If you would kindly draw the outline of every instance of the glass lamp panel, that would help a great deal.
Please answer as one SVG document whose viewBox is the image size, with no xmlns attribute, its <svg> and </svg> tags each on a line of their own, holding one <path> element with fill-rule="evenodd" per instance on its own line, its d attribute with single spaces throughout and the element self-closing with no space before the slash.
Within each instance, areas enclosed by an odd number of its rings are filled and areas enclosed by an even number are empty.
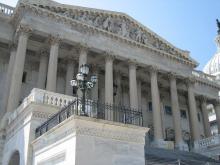
<svg viewBox="0 0 220 165">
<path fill-rule="evenodd" d="M 70 83 L 71 86 L 76 87 L 77 85 L 77 81 L 75 80 L 71 80 Z"/>
<path fill-rule="evenodd" d="M 86 76 L 89 72 L 89 65 L 87 64 L 85 64 L 80 67 L 80 71 L 82 74 L 86 74 Z"/>
<path fill-rule="evenodd" d="M 94 75 L 92 76 L 91 77 L 91 82 L 96 83 L 97 81 L 97 77 L 98 76 Z"/>
<path fill-rule="evenodd" d="M 82 73 L 78 73 L 76 77 L 78 81 L 83 81 L 84 79 L 84 77 Z"/>
<path fill-rule="evenodd" d="M 93 83 L 89 81 L 90 82 L 87 82 L 86 86 L 87 84 L 87 88 L 91 89 L 92 87 L 93 89 L 94 85 Z"/>
</svg>

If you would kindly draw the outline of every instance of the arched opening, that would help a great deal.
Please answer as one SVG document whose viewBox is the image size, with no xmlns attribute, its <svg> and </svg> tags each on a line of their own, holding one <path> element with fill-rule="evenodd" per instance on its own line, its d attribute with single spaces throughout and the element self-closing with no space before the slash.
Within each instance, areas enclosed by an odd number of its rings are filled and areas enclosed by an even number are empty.
<svg viewBox="0 0 220 165">
<path fill-rule="evenodd" d="M 11 157 L 9 161 L 9 164 L 7 165 L 20 165 L 20 155 L 18 151 L 15 151 Z"/>
</svg>

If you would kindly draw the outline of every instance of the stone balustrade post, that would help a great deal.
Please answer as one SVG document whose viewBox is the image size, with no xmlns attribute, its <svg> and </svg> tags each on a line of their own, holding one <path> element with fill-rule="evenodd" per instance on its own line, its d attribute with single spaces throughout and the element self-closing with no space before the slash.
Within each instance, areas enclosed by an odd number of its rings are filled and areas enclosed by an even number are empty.
<svg viewBox="0 0 220 165">
<path fill-rule="evenodd" d="M 51 46 L 50 50 L 50 54 L 48 68 L 47 77 L 47 81 L 46 90 L 54 92 L 56 92 L 57 73 L 58 59 L 59 46 L 60 40 L 59 36 L 50 36 L 50 39 L 49 39 Z"/>
<path fill-rule="evenodd" d="M 40 62 L 39 69 L 38 78 L 37 87 L 41 89 L 45 89 L 46 81 L 47 77 L 48 61 L 48 54 L 49 54 L 47 50 L 45 49 L 43 50 L 41 50 L 40 53 Z"/>
<path fill-rule="evenodd" d="M 8 101 L 7 106 L 7 112 L 10 112 L 17 108 L 17 107 L 19 103 L 21 87 L 22 83 L 22 79 L 24 67 L 26 52 L 27 47 L 27 43 L 31 30 L 32 32 L 31 28 L 25 25 L 20 25 L 17 32 L 18 32 L 18 43 L 17 50 L 16 54 L 12 71 L 10 86 Z"/>
</svg>

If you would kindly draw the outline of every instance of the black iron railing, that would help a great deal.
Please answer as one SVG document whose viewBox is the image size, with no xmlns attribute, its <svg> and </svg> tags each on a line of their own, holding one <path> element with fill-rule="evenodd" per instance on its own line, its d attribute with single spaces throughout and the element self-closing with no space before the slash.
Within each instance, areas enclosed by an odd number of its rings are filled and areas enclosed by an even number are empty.
<svg viewBox="0 0 220 165">
<path fill-rule="evenodd" d="M 82 102 L 80 98 L 76 98 L 76 100 L 75 100 L 66 107 L 62 108 L 58 113 L 49 118 L 49 119 L 36 129 L 36 137 L 40 136 L 49 130 L 73 115 L 80 115 L 94 118 L 106 120 L 123 123 L 126 124 L 131 124 L 139 126 L 143 126 L 143 117 L 142 112 L 141 110 L 133 109 L 129 107 L 124 106 L 101 103 L 98 101 L 90 100 L 86 100 L 85 103 L 85 112 L 82 112 Z"/>
</svg>

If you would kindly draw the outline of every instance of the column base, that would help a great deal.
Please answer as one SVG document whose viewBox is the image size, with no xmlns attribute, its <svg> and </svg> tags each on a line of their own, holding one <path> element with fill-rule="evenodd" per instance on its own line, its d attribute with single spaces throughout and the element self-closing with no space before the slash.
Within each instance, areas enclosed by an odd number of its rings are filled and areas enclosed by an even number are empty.
<svg viewBox="0 0 220 165">
<path fill-rule="evenodd" d="M 182 151 L 189 151 L 189 149 L 188 145 L 184 142 L 183 141 L 177 144 L 175 144 L 175 149 Z"/>
<path fill-rule="evenodd" d="M 151 144 L 151 147 L 157 148 L 168 149 L 174 149 L 174 143 L 171 141 L 165 141 L 162 139 L 158 139 L 154 140 Z"/>
</svg>

